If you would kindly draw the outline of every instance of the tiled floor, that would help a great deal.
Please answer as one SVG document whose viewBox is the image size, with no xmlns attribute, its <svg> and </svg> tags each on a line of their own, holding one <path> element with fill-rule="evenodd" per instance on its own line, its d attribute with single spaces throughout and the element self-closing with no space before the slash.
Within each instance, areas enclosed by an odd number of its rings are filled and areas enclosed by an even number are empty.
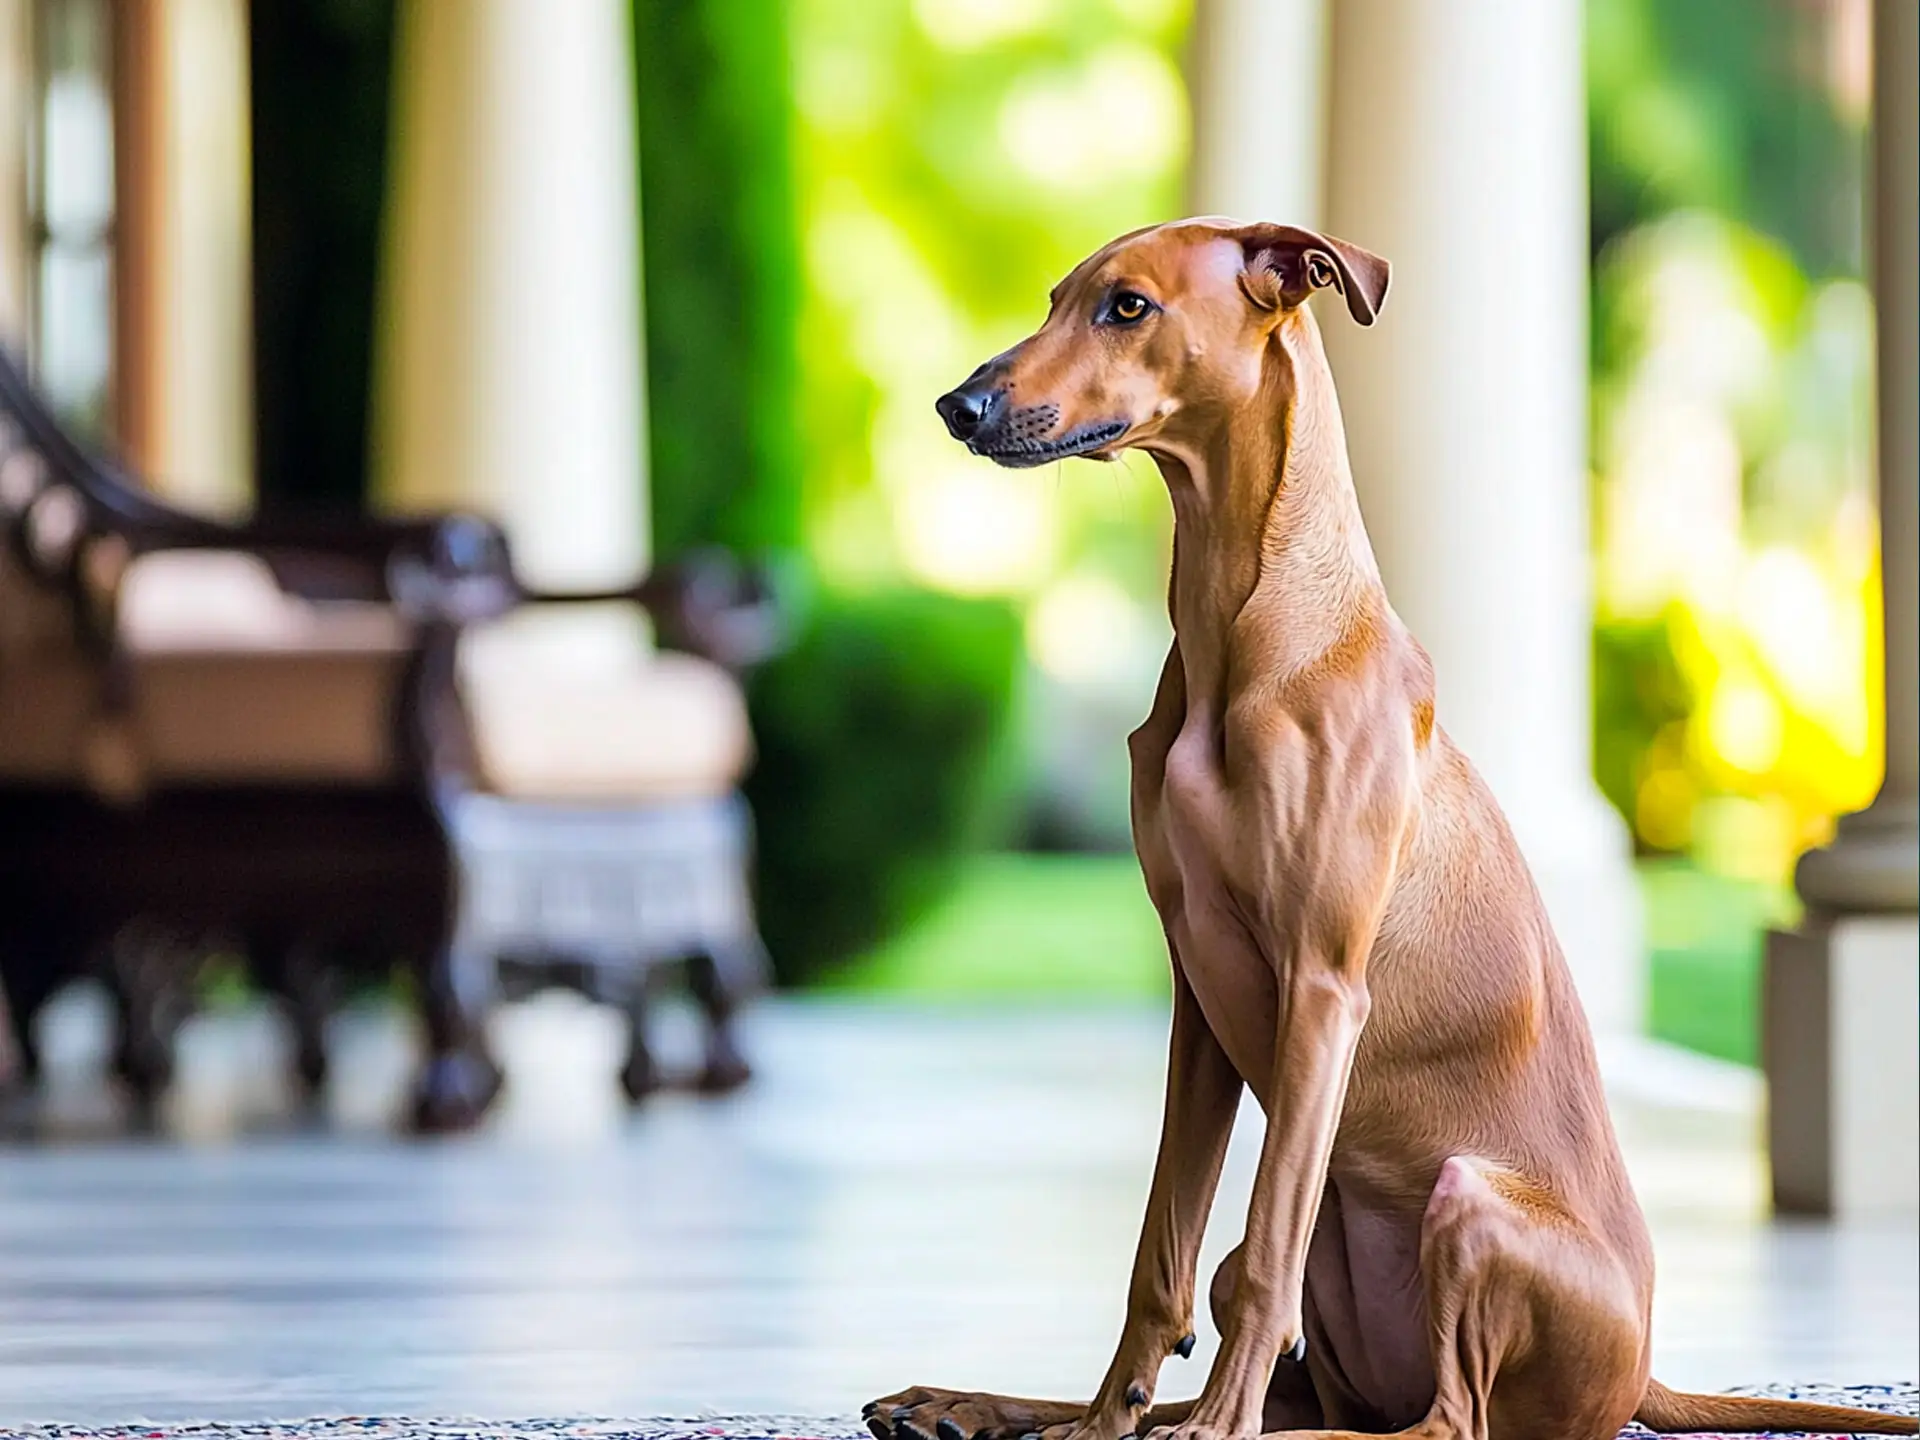
<svg viewBox="0 0 1920 1440">
<path fill-rule="evenodd" d="M 763 1081 L 734 1102 L 666 1099 L 629 1120 L 613 1102 L 617 1039 L 609 1017 L 555 1000 L 509 1015 L 501 1040 L 516 1078 L 511 1102 L 488 1135 L 450 1144 L 408 1146 L 373 1130 L 406 1062 L 390 1016 L 361 1017 L 342 1028 L 352 1074 L 331 1134 L 262 1128 L 236 1108 L 234 1083 L 273 1048 L 260 1017 L 201 1023 L 189 1041 L 176 1144 L 73 1138 L 0 1150 L 0 1419 L 253 1418 L 347 1411 L 507 1415 L 721 1411 L 845 1414 L 873 1393 L 919 1382 L 1081 1395 L 1098 1379 L 1114 1336 L 1157 1126 L 1164 1020 L 1136 1011 L 1018 1015 L 789 1006 L 761 1010 L 752 1029 Z M 1662 1256 L 1655 1366 L 1668 1382 L 1705 1387 L 1758 1380 L 1911 1378 L 1920 1366 L 1920 1244 L 1912 1227 L 1844 1230 L 1764 1223 L 1752 1085 L 1625 1052 L 1611 1056 L 1619 1115 Z M 1233 1243 L 1254 1152 L 1243 1118 L 1208 1259 Z M 84 1133 L 99 1099 L 69 1084 L 55 1099 L 60 1134 Z M 70 1011 L 59 1038 L 84 1045 L 88 1025 Z M 1189 1378 L 1197 1385 L 1212 1339 L 1204 1335 Z M 1190 1388 L 1170 1370 L 1167 1394 Z"/>
</svg>

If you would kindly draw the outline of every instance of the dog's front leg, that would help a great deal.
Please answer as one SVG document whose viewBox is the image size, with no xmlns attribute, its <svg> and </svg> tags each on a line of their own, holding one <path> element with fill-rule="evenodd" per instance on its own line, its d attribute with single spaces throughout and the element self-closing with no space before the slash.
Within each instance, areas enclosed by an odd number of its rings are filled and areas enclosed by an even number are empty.
<svg viewBox="0 0 1920 1440">
<path fill-rule="evenodd" d="M 1132 1272 L 1125 1323 L 1116 1353 L 1101 1386 L 1075 1433 L 1086 1440 L 1112 1440 L 1132 1434 L 1151 1417 L 1147 1411 L 1162 1363 L 1172 1354 L 1186 1355 L 1194 1340 L 1193 1314 L 1198 1256 L 1206 1220 L 1218 1183 L 1243 1083 L 1203 1015 L 1174 948 L 1173 1015 L 1163 1126 L 1143 1225 Z"/>
<path fill-rule="evenodd" d="M 1314 809 L 1279 802 L 1292 798 L 1278 787 L 1255 794 L 1271 803 L 1238 813 L 1264 841 L 1256 867 L 1241 878 L 1266 900 L 1259 921 L 1264 950 L 1275 967 L 1278 995 L 1271 1080 L 1263 1097 L 1268 1120 L 1250 1204 L 1238 1280 L 1221 1321 L 1223 1344 L 1200 1397 L 1175 1434 L 1178 1440 L 1220 1440 L 1261 1434 L 1264 1401 L 1277 1363 L 1285 1355 L 1296 1363 L 1305 1358 L 1303 1291 L 1307 1251 L 1324 1190 L 1358 1044 L 1371 1007 L 1365 972 L 1397 864 L 1411 793 L 1393 747 L 1351 746 L 1345 759 L 1355 767 L 1346 776 L 1332 759 L 1310 755 L 1311 766 L 1294 763 L 1292 775 L 1324 770 L 1340 782 L 1323 791 L 1348 802 Z M 1280 822 L 1289 814 L 1300 818 L 1293 827 Z M 1284 762 L 1274 773 L 1290 778 Z"/>
<path fill-rule="evenodd" d="M 1223 1320 L 1222 1346 L 1201 1396 L 1178 1434 L 1187 1440 L 1259 1435 L 1263 1405 L 1276 1362 L 1304 1359 L 1303 1288 L 1306 1251 L 1319 1206 L 1352 1061 L 1369 1006 L 1364 980 L 1347 981 L 1325 971 L 1302 976 L 1298 963 L 1282 995 L 1281 1021 L 1268 1121 L 1250 1206 L 1238 1280 Z"/>
<path fill-rule="evenodd" d="M 1220 1174 L 1242 1083 L 1205 1021 L 1174 953 L 1174 1000 L 1165 1110 L 1157 1160 L 1130 1288 L 1126 1321 L 1116 1356 L 1095 1399 L 1086 1405 L 914 1387 L 868 1404 L 862 1414 L 877 1440 L 1016 1440 L 1035 1432 L 1054 1440 L 1113 1440 L 1184 1419 L 1192 1403 L 1147 1408 L 1162 1361 L 1191 1343 L 1196 1266 L 1204 1224 Z"/>
</svg>

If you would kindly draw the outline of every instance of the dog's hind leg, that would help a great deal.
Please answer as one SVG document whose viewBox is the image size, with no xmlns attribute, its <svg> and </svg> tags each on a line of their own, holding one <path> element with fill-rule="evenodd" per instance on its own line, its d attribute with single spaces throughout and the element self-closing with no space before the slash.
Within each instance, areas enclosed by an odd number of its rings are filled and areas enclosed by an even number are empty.
<svg viewBox="0 0 1920 1440">
<path fill-rule="evenodd" d="M 1515 1173 L 1479 1160 L 1456 1156 L 1443 1163 L 1422 1221 L 1421 1262 L 1428 1307 L 1436 1390 L 1430 1411 L 1418 1422 L 1397 1433 L 1399 1440 L 1613 1440 L 1632 1415 L 1646 1384 L 1645 1330 L 1638 1292 L 1624 1266 L 1564 1211 L 1550 1193 Z M 1271 1432 L 1261 1440 L 1363 1440 L 1362 1431 L 1306 1429 Z"/>
</svg>

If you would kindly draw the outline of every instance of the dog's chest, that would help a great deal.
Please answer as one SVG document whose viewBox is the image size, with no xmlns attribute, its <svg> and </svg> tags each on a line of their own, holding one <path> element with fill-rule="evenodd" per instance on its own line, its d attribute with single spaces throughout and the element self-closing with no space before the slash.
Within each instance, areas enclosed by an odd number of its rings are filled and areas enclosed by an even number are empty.
<svg viewBox="0 0 1920 1440">
<path fill-rule="evenodd" d="M 1165 752 L 1159 779 L 1159 823 L 1176 855 L 1187 869 L 1203 863 L 1217 868 L 1219 841 L 1226 824 L 1228 797 L 1220 759 L 1221 746 L 1217 731 L 1200 717 L 1190 717 Z"/>
<path fill-rule="evenodd" d="M 1136 822 L 1136 840 L 1148 889 L 1167 929 L 1178 965 L 1192 988 L 1210 1027 L 1242 1076 L 1263 1097 L 1271 1077 L 1279 1000 L 1272 967 L 1261 951 L 1233 887 L 1225 837 L 1229 833 L 1221 778 L 1211 742 L 1182 735 L 1164 753 L 1152 774 L 1136 773 Z"/>
<path fill-rule="evenodd" d="M 1245 796 L 1236 796 L 1223 766 L 1219 729 L 1190 721 L 1167 748 L 1156 784 L 1157 804 L 1151 819 L 1155 845 L 1163 862 L 1177 870 L 1184 896 L 1205 901 L 1209 909 L 1225 906 L 1241 913 L 1257 908 L 1261 886 L 1257 872 L 1265 849 L 1248 835 Z M 1253 903 L 1236 905 L 1233 896 Z"/>
<path fill-rule="evenodd" d="M 1221 785 L 1209 740 L 1189 725 L 1152 755 L 1135 757 L 1135 840 L 1151 896 L 1167 920 L 1213 900 L 1219 872 L 1215 851 Z"/>
</svg>

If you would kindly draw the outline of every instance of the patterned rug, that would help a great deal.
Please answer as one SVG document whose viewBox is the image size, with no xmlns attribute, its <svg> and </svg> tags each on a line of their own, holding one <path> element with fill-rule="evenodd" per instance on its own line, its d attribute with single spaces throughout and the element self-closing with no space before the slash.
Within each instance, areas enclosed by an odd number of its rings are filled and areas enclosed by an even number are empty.
<svg viewBox="0 0 1920 1440">
<path fill-rule="evenodd" d="M 534 1419 L 514 1421 L 336 1416 L 289 1422 L 235 1423 L 128 1424 L 94 1427 L 54 1423 L 0 1428 L 0 1440 L 872 1440 L 863 1425 L 855 1419 L 824 1420 L 777 1416 L 618 1420 L 598 1419 Z M 1877 1386 L 1782 1386 L 1745 1388 L 1737 1393 L 1771 1395 L 1859 1407 L 1910 1416 L 1920 1413 L 1920 1387 L 1909 1383 Z M 1621 1440 L 1650 1434 L 1635 1424 L 1622 1433 Z M 1717 1434 L 1707 1440 L 1734 1440 Z"/>
</svg>

